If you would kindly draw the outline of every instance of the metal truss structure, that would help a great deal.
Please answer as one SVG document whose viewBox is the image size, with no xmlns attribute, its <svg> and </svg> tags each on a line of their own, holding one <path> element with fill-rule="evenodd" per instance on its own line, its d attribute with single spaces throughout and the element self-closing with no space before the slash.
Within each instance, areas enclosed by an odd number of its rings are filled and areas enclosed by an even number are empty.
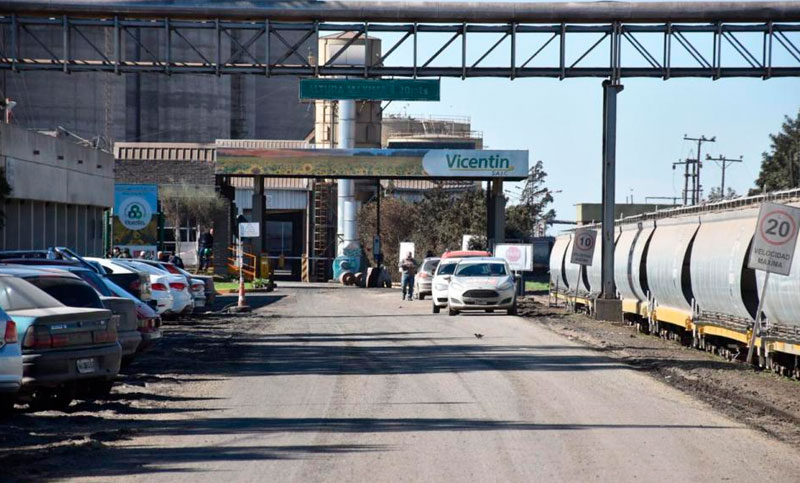
<svg viewBox="0 0 800 483">
<path fill-rule="evenodd" d="M 219 17 L 196 19 L 174 18 L 130 18 L 119 15 L 103 17 L 4 15 L 0 4 L 0 69 L 19 71 L 61 71 L 66 72 L 99 71 L 118 73 L 206 74 L 219 75 L 230 74 L 310 76 L 405 77 L 498 77 L 503 78 L 538 77 L 559 78 L 591 77 L 615 79 L 641 77 L 668 79 L 679 77 L 702 77 L 706 78 L 747 77 L 763 78 L 800 76 L 800 22 L 733 22 L 640 24 L 616 21 L 600 24 L 561 23 L 556 24 L 510 23 L 372 23 L 367 21 L 336 23 L 321 21 L 228 20 Z M 386 32 L 397 38 L 373 66 L 343 64 L 341 54 L 359 38 Z M 316 63 L 312 54 L 303 51 L 308 42 L 332 32 L 353 34 L 322 66 Z M 605 51 L 603 65 L 586 65 L 589 54 Z M 402 47 L 411 52 L 402 59 L 397 53 Z M 454 51 L 457 55 L 441 55 L 446 51 Z"/>
</svg>

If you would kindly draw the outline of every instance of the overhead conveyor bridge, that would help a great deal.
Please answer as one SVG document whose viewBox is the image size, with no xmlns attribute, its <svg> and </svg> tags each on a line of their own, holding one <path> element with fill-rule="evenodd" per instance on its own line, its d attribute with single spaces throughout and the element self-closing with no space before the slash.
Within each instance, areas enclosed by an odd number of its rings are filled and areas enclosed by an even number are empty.
<svg viewBox="0 0 800 483">
<path fill-rule="evenodd" d="M 0 69 L 22 70 L 103 71 L 118 73 L 211 74 L 240 74 L 305 76 L 416 77 L 548 77 L 553 78 L 594 77 L 614 79 L 633 77 L 673 78 L 678 77 L 783 77 L 800 75 L 800 6 L 799 2 L 513 3 L 455 2 L 272 2 L 264 1 L 226 2 L 117 2 L 0 0 Z M 374 65 L 349 65 L 341 54 L 361 37 L 388 33 L 397 37 Z M 304 47 L 308 39 L 333 32 L 353 35 L 351 41 L 320 66 Z M 593 63 L 590 53 L 606 50 L 602 64 Z M 136 57 L 127 46 L 136 46 Z M 447 50 L 461 55 L 443 55 Z"/>
</svg>

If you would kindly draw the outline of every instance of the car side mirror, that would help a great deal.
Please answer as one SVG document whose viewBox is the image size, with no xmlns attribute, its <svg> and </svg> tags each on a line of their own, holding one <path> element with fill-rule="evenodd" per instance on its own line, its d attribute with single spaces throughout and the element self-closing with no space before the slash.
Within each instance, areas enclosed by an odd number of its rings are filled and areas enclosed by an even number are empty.
<svg viewBox="0 0 800 483">
<path fill-rule="evenodd" d="M 452 277 L 450 276 L 452 275 L 444 275 L 443 278 L 445 281 L 450 282 Z"/>
</svg>

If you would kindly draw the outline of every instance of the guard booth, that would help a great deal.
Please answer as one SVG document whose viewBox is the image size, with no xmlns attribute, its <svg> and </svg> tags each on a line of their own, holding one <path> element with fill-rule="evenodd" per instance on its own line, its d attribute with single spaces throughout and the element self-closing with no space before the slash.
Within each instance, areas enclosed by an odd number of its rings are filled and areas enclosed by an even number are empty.
<svg viewBox="0 0 800 483">
<path fill-rule="evenodd" d="M 528 175 L 528 152 L 515 150 L 435 149 L 264 149 L 240 147 L 217 147 L 215 166 L 217 181 L 222 193 L 231 193 L 229 187 L 239 178 L 251 178 L 254 189 L 252 207 L 248 221 L 261 223 L 261 236 L 250 240 L 255 257 L 268 257 L 276 275 L 298 279 L 298 270 L 302 279 L 323 281 L 331 278 L 330 262 L 337 256 L 337 246 L 343 242 L 342 236 L 354 236 L 340 222 L 356 224 L 354 217 L 339 221 L 335 179 L 352 179 L 359 185 L 378 186 L 381 180 L 487 181 L 487 239 L 491 245 L 503 241 L 505 225 L 505 199 L 503 193 L 503 181 L 523 181 Z M 264 192 L 264 180 L 272 178 L 303 178 L 311 180 L 306 220 L 302 223 L 297 213 L 267 214 Z M 297 259 L 297 250 L 302 244 L 303 254 Z M 261 263 L 258 259 L 254 264 L 258 273 Z"/>
</svg>

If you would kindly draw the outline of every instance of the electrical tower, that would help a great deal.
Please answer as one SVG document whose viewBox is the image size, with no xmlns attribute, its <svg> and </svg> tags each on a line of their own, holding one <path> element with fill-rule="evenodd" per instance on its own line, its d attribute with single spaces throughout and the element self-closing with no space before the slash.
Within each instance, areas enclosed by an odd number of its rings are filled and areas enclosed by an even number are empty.
<svg viewBox="0 0 800 483">
<path fill-rule="evenodd" d="M 701 155 L 702 144 L 705 142 L 715 142 L 717 137 L 706 138 L 703 134 L 698 138 L 692 138 L 685 134 L 683 139 L 686 141 L 690 141 L 697 142 L 697 156 L 693 165 L 693 180 L 694 184 L 693 189 L 693 195 L 692 204 L 697 204 L 701 201 L 702 193 L 702 187 L 700 175 L 701 169 L 702 168 Z"/>
<path fill-rule="evenodd" d="M 682 196 L 684 205 L 694 204 L 696 196 L 696 182 L 697 173 L 694 167 L 696 160 L 689 158 L 685 159 L 687 160 L 674 162 L 672 168 L 673 166 L 673 171 L 677 165 L 684 165 L 684 187 Z M 690 178 L 692 180 L 691 189 L 689 182 Z M 690 166 L 693 166 L 690 173 Z"/>
<path fill-rule="evenodd" d="M 710 161 L 714 161 L 719 163 L 722 171 L 721 176 L 721 196 L 725 199 L 725 177 L 726 169 L 728 165 L 736 162 L 743 163 L 743 156 L 740 155 L 739 159 L 728 158 L 723 155 L 721 155 L 716 158 L 714 158 L 709 155 L 705 158 Z"/>
</svg>

